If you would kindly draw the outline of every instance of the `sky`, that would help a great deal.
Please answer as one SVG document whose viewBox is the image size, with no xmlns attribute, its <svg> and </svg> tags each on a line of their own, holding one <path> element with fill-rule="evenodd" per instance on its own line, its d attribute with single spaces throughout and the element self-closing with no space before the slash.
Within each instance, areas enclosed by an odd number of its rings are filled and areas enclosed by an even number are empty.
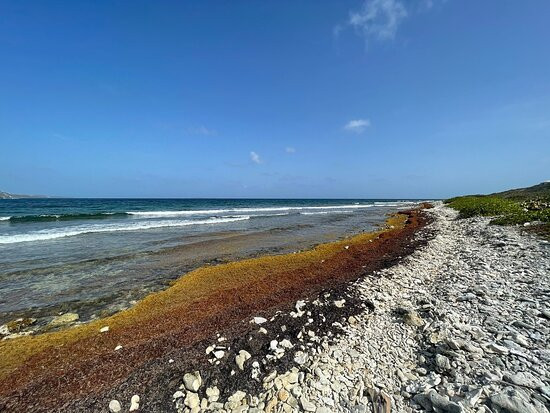
<svg viewBox="0 0 550 413">
<path fill-rule="evenodd" d="M 80 197 L 255 197 L 282 198 L 443 198 L 466 193 L 488 193 L 550 180 L 550 2 L 546 0 L 422 0 L 126 1 L 0 1 L 0 190 L 17 193 Z"/>
</svg>

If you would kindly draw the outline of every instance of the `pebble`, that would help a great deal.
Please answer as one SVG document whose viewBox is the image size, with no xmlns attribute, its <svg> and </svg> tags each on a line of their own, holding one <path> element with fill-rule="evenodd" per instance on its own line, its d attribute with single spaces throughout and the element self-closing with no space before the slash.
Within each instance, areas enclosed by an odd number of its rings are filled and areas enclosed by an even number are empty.
<svg viewBox="0 0 550 413">
<path fill-rule="evenodd" d="M 109 404 L 109 408 L 110 412 L 115 413 L 117 413 L 121 411 L 121 406 L 119 401 L 117 400 L 111 400 Z"/>
<path fill-rule="evenodd" d="M 192 391 L 187 391 L 185 398 L 184 405 L 192 409 L 198 407 L 200 404 L 200 398 L 197 393 L 191 392 Z"/>
<path fill-rule="evenodd" d="M 314 404 L 307 399 L 303 396 L 300 399 L 300 404 L 304 410 L 304 411 L 309 412 L 315 412 L 316 408 L 315 404 Z"/>
<path fill-rule="evenodd" d="M 202 379 L 199 371 L 196 371 L 192 373 L 186 373 L 183 378 L 184 385 L 186 389 L 192 392 L 196 392 L 198 391 L 202 384 Z"/>
<path fill-rule="evenodd" d="M 129 411 L 131 412 L 139 410 L 140 404 L 140 399 L 139 395 L 133 395 L 131 398 L 131 403 Z"/>
<path fill-rule="evenodd" d="M 251 354 L 249 353 L 245 350 L 240 350 L 238 355 L 236 356 L 235 360 L 237 365 L 240 370 L 244 370 L 244 363 L 251 358 Z"/>
<path fill-rule="evenodd" d="M 356 303 L 345 295 L 326 292 L 307 304 L 305 300 L 298 300 L 289 316 L 302 323 L 302 328 L 294 331 L 294 324 L 285 323 L 285 328 L 259 329 L 269 344 L 256 353 L 250 370 L 244 368 L 251 354 L 241 349 L 234 358 L 238 368 L 227 377 L 244 375 L 263 384 L 263 392 L 248 394 L 239 390 L 227 398 L 215 387 L 206 382 L 206 396 L 197 409 L 184 410 L 181 391 L 173 394 L 180 413 L 194 413 L 203 410 L 235 412 L 350 412 L 354 413 L 431 411 L 446 413 L 550 413 L 545 406 L 550 399 L 550 352 L 546 345 L 550 341 L 549 312 L 550 294 L 550 249 L 537 238 L 522 235 L 514 228 L 489 225 L 489 218 L 456 219 L 457 214 L 439 202 L 429 212 L 434 222 L 415 236 L 425 244 L 393 265 L 350 284 L 350 294 L 364 300 L 366 311 L 331 320 L 328 314 Z M 318 330 L 314 320 L 329 320 L 331 325 L 343 331 L 337 337 L 332 330 Z M 224 368 L 232 368 L 220 348 L 212 347 L 211 351 Z M 296 363 L 283 372 L 277 360 L 284 355 Z M 269 320 L 255 316 L 250 323 L 263 324 Z"/>
<path fill-rule="evenodd" d="M 61 326 L 73 323 L 79 320 L 79 315 L 76 313 L 70 313 L 70 312 L 55 317 L 50 321 L 49 325 L 53 327 Z"/>
</svg>

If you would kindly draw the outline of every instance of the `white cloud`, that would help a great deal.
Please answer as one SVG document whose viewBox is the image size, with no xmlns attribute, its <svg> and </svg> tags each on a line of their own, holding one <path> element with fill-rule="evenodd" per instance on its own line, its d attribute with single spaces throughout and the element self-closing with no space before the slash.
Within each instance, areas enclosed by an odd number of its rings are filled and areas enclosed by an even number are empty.
<svg viewBox="0 0 550 413">
<path fill-rule="evenodd" d="M 286 147 L 285 149 L 286 153 L 295 153 L 296 151 L 297 150 L 293 147 Z"/>
<path fill-rule="evenodd" d="M 336 40 L 344 29 L 351 27 L 368 43 L 372 40 L 382 41 L 394 39 L 399 28 L 402 23 L 407 17 L 420 13 L 428 12 L 437 6 L 445 4 L 448 0 L 365 0 L 358 11 L 351 11 L 346 22 L 337 24 L 333 28 L 333 35 Z"/>
<path fill-rule="evenodd" d="M 357 32 L 364 36 L 365 41 L 372 37 L 381 40 L 389 40 L 393 39 L 401 22 L 408 14 L 406 9 L 402 2 L 398 0 L 366 0 L 363 5 L 360 11 L 350 13 L 348 24 L 355 28 Z"/>
<path fill-rule="evenodd" d="M 260 157 L 256 152 L 252 151 L 250 153 L 250 157 L 253 163 L 260 164 L 262 162 Z"/>
<path fill-rule="evenodd" d="M 371 123 L 369 119 L 358 119 L 356 120 L 351 120 L 344 126 L 344 130 L 356 133 L 360 133 L 364 132 L 365 129 L 371 126 Z"/>
</svg>

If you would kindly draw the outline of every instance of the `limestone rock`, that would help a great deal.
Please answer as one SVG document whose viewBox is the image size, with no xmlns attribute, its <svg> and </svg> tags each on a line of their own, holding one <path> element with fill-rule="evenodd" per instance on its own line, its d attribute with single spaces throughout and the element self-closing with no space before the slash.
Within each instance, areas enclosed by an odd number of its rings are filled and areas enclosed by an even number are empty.
<svg viewBox="0 0 550 413">
<path fill-rule="evenodd" d="M 66 313 L 55 317 L 50 321 L 49 326 L 54 327 L 62 326 L 65 325 L 73 323 L 79 320 L 79 315 L 76 313 Z"/>
<path fill-rule="evenodd" d="M 109 408 L 110 412 L 115 413 L 117 413 L 121 411 L 121 406 L 119 401 L 117 400 L 111 400 L 109 404 Z"/>
<path fill-rule="evenodd" d="M 197 392 L 201 386 L 202 384 L 202 379 L 199 371 L 196 371 L 192 373 L 186 373 L 183 378 L 185 388 L 190 391 L 193 392 Z"/>
</svg>

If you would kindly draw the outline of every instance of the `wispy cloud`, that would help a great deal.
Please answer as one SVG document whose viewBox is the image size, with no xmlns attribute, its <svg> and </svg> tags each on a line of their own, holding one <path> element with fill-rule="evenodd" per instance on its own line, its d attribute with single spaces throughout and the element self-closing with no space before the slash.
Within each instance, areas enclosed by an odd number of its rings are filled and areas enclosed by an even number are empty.
<svg viewBox="0 0 550 413">
<path fill-rule="evenodd" d="M 372 37 L 381 40 L 390 40 L 394 38 L 398 28 L 402 21 L 408 14 L 406 8 L 399 0 L 366 0 L 359 11 L 350 13 L 348 23 L 367 40 Z"/>
<path fill-rule="evenodd" d="M 260 164 L 262 161 L 260 157 L 256 152 L 252 151 L 250 153 L 250 158 L 252 161 L 253 162 L 257 164 Z"/>
<path fill-rule="evenodd" d="M 344 130 L 351 132 L 357 133 L 359 134 L 365 131 L 365 129 L 371 126 L 371 123 L 369 119 L 359 119 L 355 120 L 351 120 L 344 126 Z"/>
<path fill-rule="evenodd" d="M 408 1 L 400 0 L 365 0 L 359 10 L 350 12 L 348 19 L 345 23 L 336 24 L 333 28 L 333 34 L 336 39 L 342 31 L 349 27 L 353 28 L 368 44 L 371 40 L 383 41 L 394 40 L 399 27 L 406 18 L 416 13 L 426 12 L 433 8 L 436 2 L 443 3 L 448 0 L 412 0 Z"/>
<path fill-rule="evenodd" d="M 293 147 L 286 147 L 285 150 L 286 153 L 295 153 L 296 151 L 297 150 Z"/>
<path fill-rule="evenodd" d="M 187 133 L 195 135 L 209 136 L 213 136 L 217 135 L 217 131 L 213 129 L 208 128 L 202 125 L 197 127 L 187 128 Z"/>
</svg>

